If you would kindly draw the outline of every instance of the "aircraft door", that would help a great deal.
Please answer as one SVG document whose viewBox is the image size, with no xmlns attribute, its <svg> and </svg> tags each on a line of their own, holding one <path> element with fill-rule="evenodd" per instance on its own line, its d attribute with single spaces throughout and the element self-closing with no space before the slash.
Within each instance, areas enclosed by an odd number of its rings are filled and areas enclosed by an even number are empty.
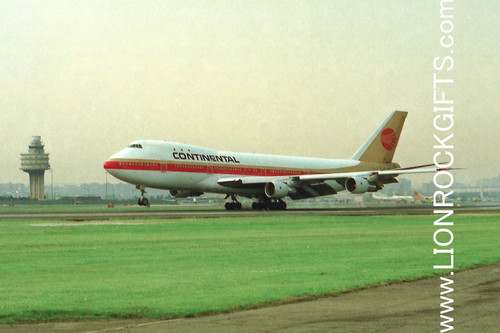
<svg viewBox="0 0 500 333">
<path fill-rule="evenodd" d="M 168 168 L 167 161 L 161 161 L 160 164 L 160 171 L 163 173 L 167 172 Z"/>
</svg>

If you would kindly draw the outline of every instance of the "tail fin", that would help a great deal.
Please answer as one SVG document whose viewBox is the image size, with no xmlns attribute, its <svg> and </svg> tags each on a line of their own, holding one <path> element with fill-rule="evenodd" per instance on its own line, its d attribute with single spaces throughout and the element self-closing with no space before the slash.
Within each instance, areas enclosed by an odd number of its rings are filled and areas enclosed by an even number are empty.
<svg viewBox="0 0 500 333">
<path fill-rule="evenodd" d="M 427 199 L 418 193 L 420 192 L 414 191 L 414 192 L 414 199 L 417 200 L 424 200 Z"/>
<path fill-rule="evenodd" d="M 407 113 L 406 111 L 394 111 L 377 130 L 358 150 L 350 159 L 367 162 L 386 163 L 391 163 L 395 152 Z"/>
</svg>

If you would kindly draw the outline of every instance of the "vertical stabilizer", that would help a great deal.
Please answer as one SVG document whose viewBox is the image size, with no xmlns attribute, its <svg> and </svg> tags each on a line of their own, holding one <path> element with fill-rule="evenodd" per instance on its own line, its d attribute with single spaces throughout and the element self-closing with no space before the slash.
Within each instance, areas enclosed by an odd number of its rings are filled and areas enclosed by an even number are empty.
<svg viewBox="0 0 500 333">
<path fill-rule="evenodd" d="M 386 163 L 391 163 L 396 149 L 407 113 L 406 111 L 394 111 L 377 130 L 358 150 L 351 158 L 352 159 L 365 162 Z"/>
</svg>

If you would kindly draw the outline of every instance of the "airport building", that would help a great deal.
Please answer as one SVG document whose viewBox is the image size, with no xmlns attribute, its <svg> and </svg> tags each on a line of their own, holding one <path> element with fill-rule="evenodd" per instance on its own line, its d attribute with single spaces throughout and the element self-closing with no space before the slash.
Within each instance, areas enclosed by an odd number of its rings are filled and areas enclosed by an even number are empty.
<svg viewBox="0 0 500 333">
<path fill-rule="evenodd" d="M 30 178 L 30 199 L 44 199 L 44 175 L 45 171 L 50 169 L 49 160 L 49 154 L 45 153 L 43 144 L 40 136 L 34 136 L 32 141 L 29 145 L 29 152 L 25 154 L 21 154 L 21 170 L 28 173 Z"/>
</svg>

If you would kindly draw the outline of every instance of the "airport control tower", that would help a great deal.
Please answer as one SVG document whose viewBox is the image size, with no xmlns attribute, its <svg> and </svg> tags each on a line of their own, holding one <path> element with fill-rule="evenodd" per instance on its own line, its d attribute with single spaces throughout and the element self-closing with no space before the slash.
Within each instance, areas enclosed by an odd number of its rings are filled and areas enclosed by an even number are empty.
<svg viewBox="0 0 500 333">
<path fill-rule="evenodd" d="M 34 136 L 32 141 L 29 146 L 29 152 L 25 154 L 21 154 L 21 170 L 28 173 L 30 177 L 30 199 L 44 199 L 44 175 L 45 171 L 50 169 L 49 160 L 49 154 L 44 152 L 44 147 L 40 136 Z"/>
</svg>

